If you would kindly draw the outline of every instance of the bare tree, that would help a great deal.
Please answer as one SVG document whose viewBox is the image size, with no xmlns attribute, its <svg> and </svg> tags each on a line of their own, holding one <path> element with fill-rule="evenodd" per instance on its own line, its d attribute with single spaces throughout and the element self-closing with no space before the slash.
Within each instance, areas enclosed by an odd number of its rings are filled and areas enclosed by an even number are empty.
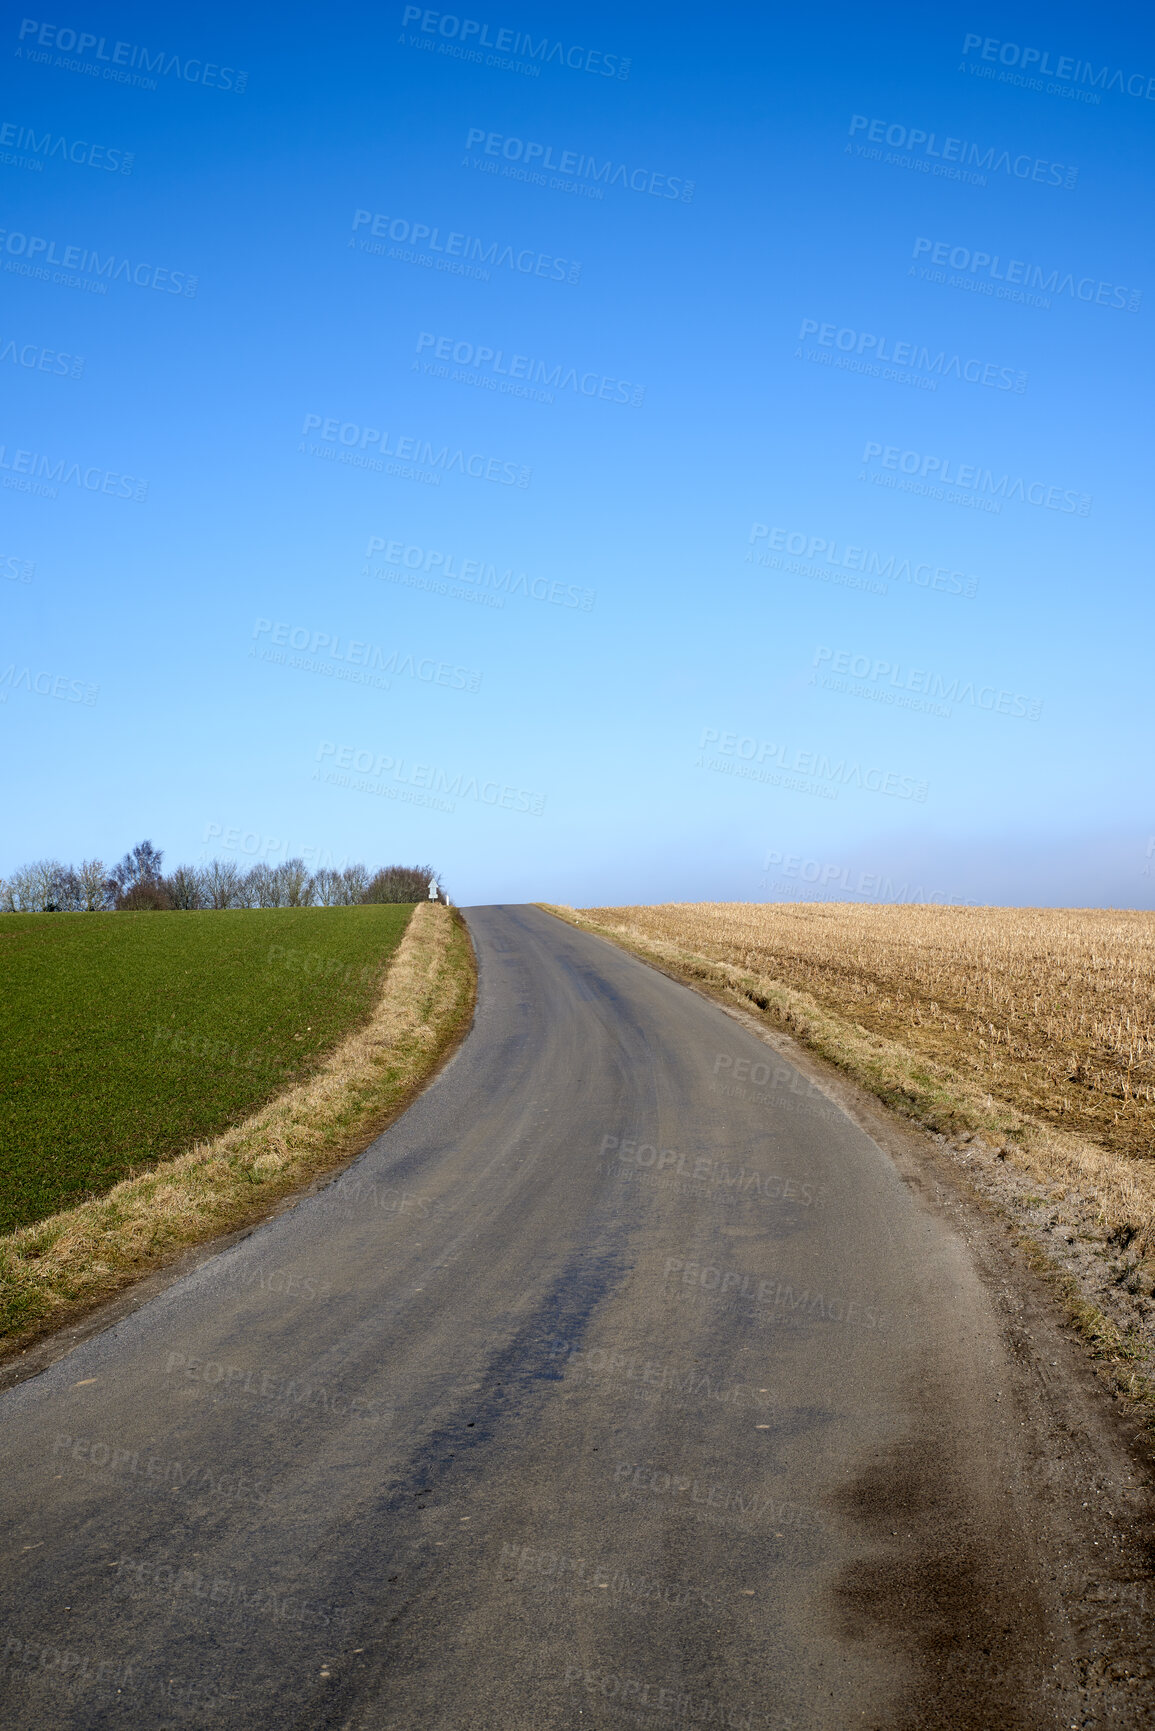
<svg viewBox="0 0 1155 1731">
<path fill-rule="evenodd" d="M 244 879 L 245 904 L 258 908 L 272 908 L 280 905 L 280 887 L 276 869 L 265 862 L 260 862 L 252 867 Z"/>
<path fill-rule="evenodd" d="M 41 910 L 51 912 L 64 911 L 68 892 L 68 868 L 56 860 L 43 860 L 35 863 L 31 869 L 36 876 L 37 894 Z"/>
<path fill-rule="evenodd" d="M 344 878 L 341 872 L 328 868 L 321 868 L 313 875 L 314 899 L 318 905 L 328 907 L 342 905 L 347 901 L 347 892 Z"/>
<path fill-rule="evenodd" d="M 72 865 L 61 869 L 53 885 L 48 911 L 67 912 L 82 912 L 84 907 L 79 877 Z"/>
<path fill-rule="evenodd" d="M 110 906 L 107 891 L 107 870 L 101 859 L 83 860 L 76 874 L 79 901 L 83 911 L 100 911 Z"/>
<path fill-rule="evenodd" d="M 34 905 L 36 896 L 36 885 L 31 867 L 20 867 L 4 883 L 4 912 L 24 912 L 41 911 Z"/>
<path fill-rule="evenodd" d="M 357 863 L 346 867 L 341 875 L 345 886 L 345 904 L 353 904 L 362 901 L 369 882 L 369 874 L 367 868 L 362 864 Z"/>
<path fill-rule="evenodd" d="M 42 859 L 22 869 L 16 876 L 21 882 L 21 889 L 24 905 L 22 911 L 43 912 L 60 911 L 66 868 L 58 860 Z"/>
<path fill-rule="evenodd" d="M 206 867 L 202 878 L 203 889 L 211 909 L 223 909 L 238 906 L 242 891 L 242 875 L 235 862 L 215 860 Z"/>
<path fill-rule="evenodd" d="M 276 869 L 281 895 L 281 905 L 291 907 L 301 907 L 313 905 L 313 880 L 303 859 L 295 858 L 284 862 Z"/>
<path fill-rule="evenodd" d="M 203 881 L 203 874 L 194 866 L 179 866 L 163 882 L 163 886 L 173 909 L 187 911 L 203 909 L 208 905 L 208 898 Z"/>
<path fill-rule="evenodd" d="M 4 888 L 4 909 L 8 912 L 27 912 L 42 911 L 38 898 L 39 877 L 33 867 L 24 866 L 17 869 L 6 882 Z"/>
<path fill-rule="evenodd" d="M 160 884 L 163 852 L 157 849 L 146 839 L 126 854 L 110 875 L 109 886 L 118 907 L 133 890 L 149 886 L 154 887 Z"/>
<path fill-rule="evenodd" d="M 97 911 L 108 906 L 106 869 L 102 861 L 84 861 L 79 870 L 52 860 L 40 860 L 18 869 L 10 878 L 0 883 L 0 911 L 11 912 Z"/>
</svg>

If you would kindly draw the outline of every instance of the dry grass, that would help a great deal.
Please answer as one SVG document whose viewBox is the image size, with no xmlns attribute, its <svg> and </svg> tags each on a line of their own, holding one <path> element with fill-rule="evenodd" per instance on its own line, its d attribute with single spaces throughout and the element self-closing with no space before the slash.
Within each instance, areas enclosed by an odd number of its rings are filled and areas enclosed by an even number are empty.
<svg viewBox="0 0 1155 1731">
<path fill-rule="evenodd" d="M 584 909 L 581 920 L 756 1007 L 922 1123 L 948 1133 L 981 1132 L 1039 1177 L 1094 1196 L 1104 1232 L 1150 1258 L 1155 1252 L 1155 918 L 1151 913 L 803 904 L 705 904 Z"/>
<path fill-rule="evenodd" d="M 136 1177 L 121 1182 L 103 1196 L 57 1214 L 0 1240 L 0 1348 L 12 1350 L 76 1316 L 188 1247 L 261 1218 L 273 1202 L 364 1146 L 407 1102 L 464 1030 L 472 1007 L 475 977 L 471 946 L 459 916 L 435 904 L 419 904 L 397 950 L 370 1020 L 341 1044 L 309 1080 L 286 1091 L 245 1122 Z"/>
</svg>

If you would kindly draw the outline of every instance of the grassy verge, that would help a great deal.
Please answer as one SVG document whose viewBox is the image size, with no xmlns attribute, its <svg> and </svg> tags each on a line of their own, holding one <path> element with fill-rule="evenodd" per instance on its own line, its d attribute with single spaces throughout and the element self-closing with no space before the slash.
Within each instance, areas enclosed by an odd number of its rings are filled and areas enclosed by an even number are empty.
<svg viewBox="0 0 1155 1731">
<path fill-rule="evenodd" d="M 114 1183 L 240 1122 L 288 1085 L 306 1078 L 373 1007 L 385 972 L 411 918 L 412 904 L 209 912 L 9 915 L 0 920 L 0 1174 L 0 1233 L 9 1232 L 109 1189 Z"/>
<path fill-rule="evenodd" d="M 1049 1189 L 1052 1203 L 1071 1202 L 1073 1216 L 1094 1217 L 1101 1255 L 1120 1247 L 1142 1264 L 1150 1291 L 1155 1233 L 1155 1173 L 1150 1166 L 1100 1148 L 1001 1101 L 950 1066 L 869 1031 L 803 992 L 772 978 L 650 935 L 631 923 L 596 919 L 570 908 L 545 905 L 555 916 L 605 937 L 670 975 L 754 1014 L 830 1062 L 902 1116 L 958 1145 L 990 1152 L 993 1171 L 1004 1161 Z M 983 1193 L 1007 1218 L 1033 1269 L 1044 1277 L 1114 1391 L 1134 1401 L 1151 1435 L 1155 1437 L 1155 1392 L 1150 1341 L 1135 1327 L 1113 1320 L 1088 1296 L 1087 1283 L 1057 1262 L 1036 1230 L 1044 1198 L 1015 1196 L 1005 1184 L 982 1183 Z"/>
<path fill-rule="evenodd" d="M 82 1313 L 188 1247 L 262 1218 L 271 1203 L 362 1148 L 401 1110 L 466 1031 L 474 1003 L 475 965 L 465 925 L 452 910 L 428 903 L 414 909 L 368 1019 L 334 1049 L 307 1079 L 287 1088 L 245 1120 L 91 1199 L 0 1238 L 0 1351 L 11 1351 Z"/>
</svg>

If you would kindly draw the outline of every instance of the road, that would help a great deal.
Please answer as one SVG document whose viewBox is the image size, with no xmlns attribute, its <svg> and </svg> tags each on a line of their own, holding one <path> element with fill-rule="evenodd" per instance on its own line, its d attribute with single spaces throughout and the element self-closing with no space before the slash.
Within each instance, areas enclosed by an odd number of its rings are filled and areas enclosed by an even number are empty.
<svg viewBox="0 0 1155 1731">
<path fill-rule="evenodd" d="M 1012 1284 L 996 1225 L 847 1113 L 828 1090 L 720 1008 L 599 939 L 529 907 L 468 910 L 481 971 L 476 1025 L 434 1085 L 344 1174 L 2 1396 L 0 1725 L 15 1727 L 523 1728 L 712 1725 L 791 1728 L 1141 1725 L 1155 1714 L 1147 1575 L 1136 1557 L 1150 1505 L 1108 1406 L 1042 1299 Z"/>
</svg>

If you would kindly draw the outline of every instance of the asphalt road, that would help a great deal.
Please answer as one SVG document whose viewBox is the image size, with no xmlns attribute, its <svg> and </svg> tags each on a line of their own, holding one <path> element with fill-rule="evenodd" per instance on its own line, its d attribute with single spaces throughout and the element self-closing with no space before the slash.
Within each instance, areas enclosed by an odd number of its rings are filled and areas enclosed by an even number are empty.
<svg viewBox="0 0 1155 1731">
<path fill-rule="evenodd" d="M 1004 1286 L 966 1207 L 914 1173 L 745 1025 L 625 954 L 536 910 L 512 907 L 468 911 L 481 969 L 476 1026 L 437 1082 L 342 1176 L 0 1398 L 1 1725 L 15 1727 L 521 1728 L 714 1725 L 792 1727 L 1149 1724 L 1155 1695 L 1125 1617 L 1147 1590 L 1118 1537 L 1146 1508 L 1123 1447 L 1099 1423 L 1081 1362 L 1044 1313 Z"/>
</svg>

